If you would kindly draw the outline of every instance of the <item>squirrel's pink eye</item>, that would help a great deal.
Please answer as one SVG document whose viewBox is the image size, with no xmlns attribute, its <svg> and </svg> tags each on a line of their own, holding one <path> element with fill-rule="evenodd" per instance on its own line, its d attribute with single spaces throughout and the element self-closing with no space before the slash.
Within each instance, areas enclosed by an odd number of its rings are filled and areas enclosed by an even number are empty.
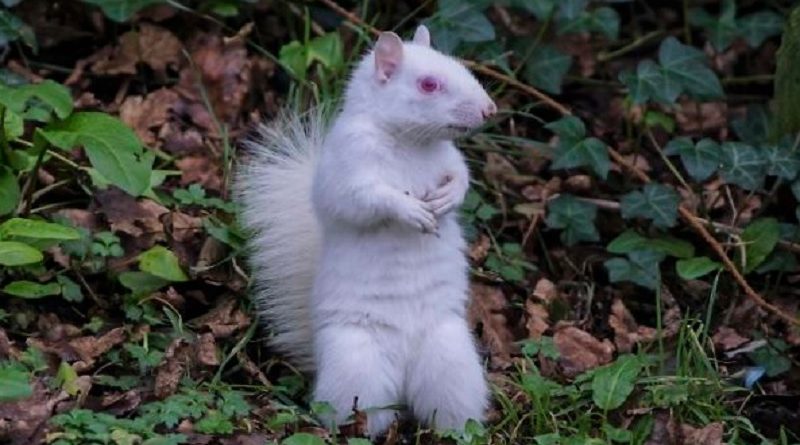
<svg viewBox="0 0 800 445">
<path fill-rule="evenodd" d="M 432 76 L 426 76 L 419 79 L 418 82 L 420 90 L 425 93 L 432 93 L 440 89 L 440 83 L 438 79 Z"/>
</svg>

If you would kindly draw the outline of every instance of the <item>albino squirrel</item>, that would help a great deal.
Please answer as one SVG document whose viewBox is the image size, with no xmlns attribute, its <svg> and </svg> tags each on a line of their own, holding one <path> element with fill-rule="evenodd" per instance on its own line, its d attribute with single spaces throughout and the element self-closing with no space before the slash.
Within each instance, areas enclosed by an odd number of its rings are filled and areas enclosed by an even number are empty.
<svg viewBox="0 0 800 445">
<path fill-rule="evenodd" d="M 468 419 L 483 420 L 489 394 L 481 362 L 465 318 L 468 295 L 468 265 L 457 213 L 469 185 L 468 168 L 452 140 L 479 126 L 496 111 L 496 106 L 473 75 L 460 62 L 431 48 L 429 30 L 420 25 L 412 41 L 404 42 L 393 32 L 381 33 L 373 49 L 358 63 L 347 86 L 343 104 L 329 128 L 317 113 L 302 117 L 288 113 L 260 130 L 260 138 L 248 144 L 255 157 L 240 173 L 236 182 L 245 225 L 253 231 L 251 262 L 260 314 L 274 333 L 271 344 L 304 369 L 315 372 L 313 400 L 328 402 L 337 412 L 323 421 L 339 425 L 347 420 L 355 404 L 367 413 L 367 430 L 373 438 L 385 432 L 397 415 L 391 406 L 404 403 L 418 420 L 439 429 L 461 429 Z"/>
</svg>

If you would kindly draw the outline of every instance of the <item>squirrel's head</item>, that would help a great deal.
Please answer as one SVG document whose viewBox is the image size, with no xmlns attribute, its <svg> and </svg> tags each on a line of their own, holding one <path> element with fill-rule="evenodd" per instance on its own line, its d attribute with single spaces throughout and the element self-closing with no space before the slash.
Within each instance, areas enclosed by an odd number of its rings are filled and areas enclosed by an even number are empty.
<svg viewBox="0 0 800 445">
<path fill-rule="evenodd" d="M 413 138 L 434 139 L 453 139 L 481 125 L 498 110 L 496 105 L 470 71 L 457 60 L 431 48 L 429 30 L 424 26 L 419 26 L 412 41 L 404 42 L 394 32 L 382 32 L 373 49 L 362 61 L 355 71 L 347 93 L 346 107 L 354 106 L 359 108 L 384 127 L 393 129 Z"/>
</svg>

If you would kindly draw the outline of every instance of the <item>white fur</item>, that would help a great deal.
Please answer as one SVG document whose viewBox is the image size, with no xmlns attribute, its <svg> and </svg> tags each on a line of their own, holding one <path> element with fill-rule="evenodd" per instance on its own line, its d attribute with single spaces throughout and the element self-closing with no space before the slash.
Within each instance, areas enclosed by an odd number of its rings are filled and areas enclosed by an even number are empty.
<svg viewBox="0 0 800 445">
<path fill-rule="evenodd" d="M 397 413 L 385 407 L 405 403 L 418 420 L 440 428 L 461 428 L 468 419 L 483 420 L 489 394 L 480 361 L 465 319 L 468 285 L 465 245 L 455 211 L 463 200 L 469 182 L 467 166 L 451 140 L 467 129 L 482 124 L 486 111 L 493 112 L 494 104 L 473 76 L 458 62 L 420 43 L 403 43 L 402 60 L 387 80 L 377 75 L 373 52 L 365 56 L 352 75 L 341 110 L 321 143 L 321 126 L 312 120 L 310 128 L 304 128 L 295 120 L 285 120 L 263 132 L 264 140 L 256 143 L 263 155 L 240 177 L 245 223 L 256 231 L 252 261 L 262 313 L 276 332 L 274 344 L 303 364 L 312 361 L 316 372 L 314 400 L 330 402 L 337 414 L 325 421 L 340 423 L 347 419 L 357 398 L 358 408 L 367 410 L 369 435 L 383 434 Z M 418 78 L 431 75 L 444 81 L 443 91 L 425 95 L 417 87 Z"/>
</svg>

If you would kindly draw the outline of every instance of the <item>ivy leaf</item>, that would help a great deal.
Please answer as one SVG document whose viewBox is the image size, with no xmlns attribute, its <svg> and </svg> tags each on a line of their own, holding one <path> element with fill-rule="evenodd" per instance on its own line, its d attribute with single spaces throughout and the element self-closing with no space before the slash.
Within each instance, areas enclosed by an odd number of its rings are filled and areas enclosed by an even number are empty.
<svg viewBox="0 0 800 445">
<path fill-rule="evenodd" d="M 21 237 L 36 239 L 69 240 L 73 240 L 80 239 L 80 233 L 73 228 L 59 224 L 36 220 L 21 218 L 11 218 L 0 225 L 0 238 Z"/>
<path fill-rule="evenodd" d="M 790 181 L 794 179 L 800 169 L 800 158 L 788 143 L 779 143 L 777 144 L 771 144 L 764 146 L 764 151 L 766 156 L 767 166 L 767 174 L 779 177 Z"/>
<path fill-rule="evenodd" d="M 563 0 L 559 2 L 560 6 L 558 18 L 564 20 L 573 20 L 579 18 L 586 8 L 590 0 Z"/>
<path fill-rule="evenodd" d="M 79 145 L 83 146 L 93 166 L 100 172 L 102 176 L 133 196 L 138 196 L 149 188 L 152 163 L 155 157 L 149 152 L 145 153 L 139 140 L 134 132 L 117 119 L 107 114 L 95 112 L 82 112 L 73 114 L 63 121 L 55 122 L 47 126 L 41 133 L 51 144 L 65 150 L 69 150 Z"/>
<path fill-rule="evenodd" d="M 724 142 L 721 148 L 721 166 L 720 170 L 722 178 L 729 183 L 737 185 L 748 191 L 756 190 L 762 187 L 766 175 L 767 167 L 767 163 L 762 153 L 757 149 L 751 145 L 740 142 Z"/>
<path fill-rule="evenodd" d="M 737 137 L 743 142 L 750 144 L 760 144 L 764 142 L 768 139 L 771 125 L 769 113 L 764 105 L 751 105 L 747 107 L 745 116 L 735 119 L 730 123 Z"/>
<path fill-rule="evenodd" d="M 28 398 L 32 395 L 33 390 L 29 382 L 30 375 L 18 366 L 12 363 L 7 362 L 0 365 L 0 402 L 8 402 L 16 400 Z"/>
<path fill-rule="evenodd" d="M 697 98 L 717 98 L 723 96 L 722 86 L 714 72 L 706 66 L 706 57 L 703 52 L 691 46 L 681 44 L 675 37 L 667 37 L 660 46 L 658 56 L 664 79 L 662 86 L 662 97 L 667 98 L 674 98 L 668 102 L 673 102 L 681 90 Z"/>
<path fill-rule="evenodd" d="M 702 139 L 695 144 L 687 137 L 680 137 L 670 141 L 665 148 L 665 154 L 670 155 L 679 155 L 684 166 L 688 174 L 697 181 L 703 181 L 709 178 L 717 169 L 720 163 L 720 148 L 718 143 L 710 139 L 706 138 Z"/>
<path fill-rule="evenodd" d="M 689 20 L 692 25 L 705 28 L 709 40 L 717 51 L 721 52 L 728 48 L 740 32 L 735 18 L 736 12 L 736 4 L 734 0 L 724 0 L 722 6 L 720 17 L 715 18 L 711 16 L 705 11 L 701 9 L 694 9 L 689 12 Z"/>
<path fill-rule="evenodd" d="M 616 409 L 621 406 L 634 389 L 636 379 L 640 373 L 643 367 L 642 361 L 639 357 L 632 355 L 625 355 L 620 357 L 613 364 L 602 367 L 594 371 L 592 382 L 592 398 L 596 406 L 605 411 Z"/>
<path fill-rule="evenodd" d="M 620 73 L 619 80 L 628 87 L 631 100 L 636 104 L 641 104 L 645 103 L 652 98 L 659 98 L 663 88 L 664 80 L 661 70 L 655 62 L 651 60 L 644 60 L 638 64 L 636 72 L 625 71 Z M 676 92 L 672 98 L 664 101 L 668 102 L 673 102 L 677 97 L 680 92 Z"/>
<path fill-rule="evenodd" d="M 556 10 L 560 0 L 510 0 L 512 6 L 516 6 L 527 10 L 534 14 L 538 20 L 543 21 L 549 19 Z"/>
<path fill-rule="evenodd" d="M 43 284 L 25 280 L 20 280 L 18 281 L 14 281 L 8 284 L 3 288 L 3 292 L 18 297 L 28 299 L 38 299 L 48 296 L 59 295 L 61 292 L 61 286 L 57 283 L 49 283 Z"/>
<path fill-rule="evenodd" d="M 679 258 L 688 258 L 693 256 L 695 251 L 694 246 L 687 241 L 669 236 L 660 236 L 653 238 L 647 238 L 634 231 L 629 229 L 610 242 L 606 248 L 609 253 L 625 254 L 640 250 L 652 250 Z"/>
<path fill-rule="evenodd" d="M 20 19 L 6 10 L 0 9 L 0 47 L 8 46 L 9 43 L 18 40 L 22 40 L 25 44 L 34 49 L 34 51 L 38 50 L 36 39 L 32 28 L 26 24 Z"/>
<path fill-rule="evenodd" d="M 743 266 L 744 273 L 748 273 L 756 269 L 767 257 L 774 249 L 780 237 L 780 227 L 776 218 L 761 218 L 753 221 L 746 227 L 740 236 L 744 249 L 744 254 L 742 254 L 742 249 L 737 249 L 735 256 L 736 263 Z"/>
<path fill-rule="evenodd" d="M 40 251 L 24 243 L 13 241 L 0 241 L 0 265 L 5 266 L 18 266 L 38 263 L 43 260 L 43 256 Z"/>
<path fill-rule="evenodd" d="M 644 287 L 651 289 L 656 289 L 659 281 L 659 264 L 664 258 L 664 254 L 653 250 L 640 250 L 628 254 L 628 258 L 614 258 L 607 260 L 604 264 L 609 273 L 609 278 L 611 282 L 629 281 Z"/>
<path fill-rule="evenodd" d="M 621 210 L 623 218 L 629 219 L 639 217 L 652 220 L 655 227 L 672 227 L 676 224 L 678 206 L 680 202 L 680 195 L 670 187 L 662 184 L 651 183 L 645 185 L 641 191 L 635 191 L 624 195 L 620 201 Z"/>
<path fill-rule="evenodd" d="M 784 26 L 784 20 L 782 16 L 773 11 L 763 10 L 748 15 L 743 17 L 738 20 L 738 26 L 740 34 L 747 42 L 753 48 L 759 47 L 767 38 L 780 34 Z"/>
<path fill-rule="evenodd" d="M 85 2 L 99 6 L 105 15 L 112 20 L 118 22 L 124 22 L 131 18 L 135 13 L 144 8 L 155 4 L 164 3 L 164 0 L 82 0 Z"/>
<path fill-rule="evenodd" d="M 10 169 L 0 164 L 0 215 L 4 215 L 10 213 L 16 209 L 21 193 L 16 177 Z"/>
<path fill-rule="evenodd" d="M 707 257 L 703 256 L 693 258 L 678 260 L 676 263 L 676 272 L 683 280 L 693 280 L 706 275 L 711 272 L 720 268 L 721 264 Z"/>
<path fill-rule="evenodd" d="M 476 4 L 476 2 L 464 2 L 457 0 L 440 0 L 438 13 L 431 19 L 425 22 L 431 32 L 434 45 L 440 50 L 446 53 L 452 53 L 461 42 L 482 42 L 495 40 L 495 30 L 493 25 L 482 12 L 484 5 Z"/>
<path fill-rule="evenodd" d="M 550 45 L 539 45 L 532 51 L 531 56 L 526 63 L 524 67 L 524 72 L 526 80 L 534 86 L 554 94 L 560 94 L 564 76 L 566 75 L 572 64 L 572 57 L 562 53 Z"/>
<path fill-rule="evenodd" d="M 582 166 L 588 166 L 600 177 L 605 179 L 611 166 L 605 144 L 595 138 L 584 138 L 586 130 L 582 121 L 576 117 L 568 116 L 545 126 L 560 136 L 560 141 L 552 165 L 552 169 L 564 169 Z"/>
<path fill-rule="evenodd" d="M 594 224 L 597 212 L 597 206 L 579 200 L 573 196 L 565 194 L 549 202 L 546 223 L 548 227 L 562 230 L 561 239 L 566 245 L 573 245 L 581 241 L 599 241 L 599 234 Z"/>
<path fill-rule="evenodd" d="M 147 272 L 157 277 L 176 282 L 187 281 L 188 278 L 181 268 L 177 257 L 173 252 L 162 246 L 158 245 L 139 255 L 139 267 L 142 271 Z"/>
</svg>

